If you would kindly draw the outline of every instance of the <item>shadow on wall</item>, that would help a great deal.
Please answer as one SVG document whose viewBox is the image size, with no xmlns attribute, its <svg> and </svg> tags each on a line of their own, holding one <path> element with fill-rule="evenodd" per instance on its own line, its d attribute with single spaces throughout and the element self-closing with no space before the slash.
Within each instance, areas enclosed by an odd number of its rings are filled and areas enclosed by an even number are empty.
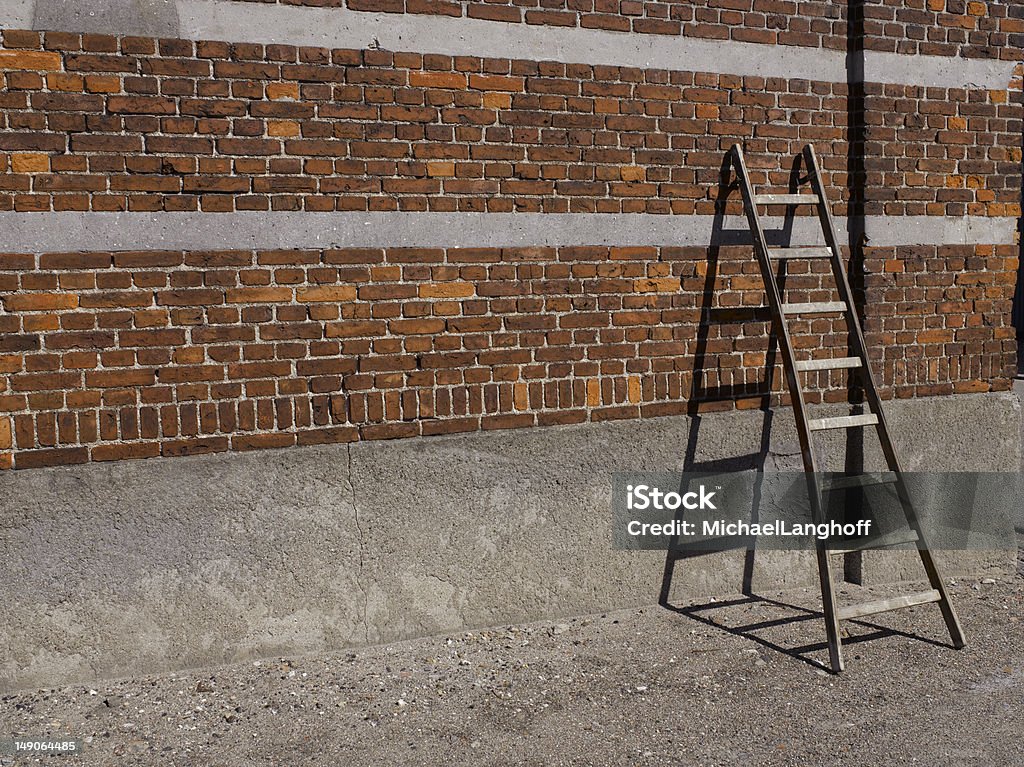
<svg viewBox="0 0 1024 767">
<path fill-rule="evenodd" d="M 715 371 L 708 369 L 708 349 L 710 340 L 738 330 L 742 322 L 772 322 L 768 307 L 716 307 L 716 282 L 719 276 L 720 252 L 723 244 L 741 244 L 754 247 L 749 230 L 725 230 L 725 215 L 730 194 L 739 189 L 732 171 L 733 153 L 725 153 L 722 163 L 703 290 L 692 376 L 692 387 L 688 401 L 690 424 L 684 462 L 684 472 L 705 473 L 775 469 L 801 470 L 803 464 L 777 460 L 771 451 L 772 418 L 771 397 L 774 388 L 778 345 L 774 331 L 769 333 L 762 379 L 752 384 L 722 384 Z M 703 412 L 715 409 L 715 403 L 731 403 L 741 399 L 757 399 L 763 416 L 759 446 L 756 452 L 719 459 L 697 460 Z M 672 538 L 667 551 L 659 603 L 667 608 L 676 562 L 710 553 L 709 548 L 721 551 L 747 547 L 746 539 L 720 539 L 717 546 L 706 546 L 703 552 L 678 548 L 678 539 Z M 765 231 L 766 237 L 775 245 L 786 248 L 791 244 L 794 208 L 788 207 L 781 230 Z M 746 550 L 741 592 L 751 596 L 754 570 L 754 550 Z M 796 155 L 790 175 L 790 189 L 795 191 L 800 181 L 802 155 Z M 777 279 L 781 290 L 785 288 L 786 266 L 781 260 Z M 759 494 L 756 485 L 751 521 L 756 521 Z"/>
</svg>

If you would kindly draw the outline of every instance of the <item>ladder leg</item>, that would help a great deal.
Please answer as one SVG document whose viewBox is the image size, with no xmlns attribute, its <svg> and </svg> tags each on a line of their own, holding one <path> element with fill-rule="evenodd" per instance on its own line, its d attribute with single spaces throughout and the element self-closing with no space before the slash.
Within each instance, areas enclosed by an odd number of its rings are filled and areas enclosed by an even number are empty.
<svg viewBox="0 0 1024 767">
<path fill-rule="evenodd" d="M 817 548 L 818 569 L 822 598 L 822 603 L 831 669 L 835 674 L 844 671 L 840 630 L 835 595 L 834 584 L 832 578 L 832 566 L 829 553 L 819 541 Z"/>
<path fill-rule="evenodd" d="M 961 649 L 966 646 L 966 641 L 962 627 L 954 610 L 946 587 L 930 550 L 926 548 L 919 548 L 918 551 L 932 588 L 939 592 L 941 598 L 938 603 L 955 649 Z"/>
</svg>

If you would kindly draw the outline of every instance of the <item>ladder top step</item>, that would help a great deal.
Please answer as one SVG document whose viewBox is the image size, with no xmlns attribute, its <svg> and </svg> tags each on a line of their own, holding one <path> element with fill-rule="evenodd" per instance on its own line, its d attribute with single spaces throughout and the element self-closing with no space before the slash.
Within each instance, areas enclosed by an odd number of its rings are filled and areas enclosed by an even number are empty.
<svg viewBox="0 0 1024 767">
<path fill-rule="evenodd" d="M 897 480 L 896 472 L 880 472 L 827 478 L 822 481 L 821 486 L 822 491 L 828 491 L 859 487 L 866 487 L 887 484 L 894 484 Z"/>
<path fill-rule="evenodd" d="M 817 194 L 760 194 L 754 195 L 754 200 L 755 204 L 764 205 L 790 205 L 817 204 L 818 200 Z"/>
<path fill-rule="evenodd" d="M 846 620 L 934 602 L 942 601 L 942 597 L 939 591 L 933 589 L 927 591 L 864 603 L 863 604 L 840 607 L 837 612 L 838 620 Z"/>
<path fill-rule="evenodd" d="M 804 314 L 821 313 L 842 312 L 846 310 L 847 306 L 845 302 L 814 302 L 810 303 L 784 303 L 780 306 L 785 314 Z"/>
<path fill-rule="evenodd" d="M 917 543 L 920 539 L 917 533 L 912 530 L 902 530 L 872 539 L 867 540 L 860 544 L 854 543 L 841 549 L 830 550 L 830 553 L 835 555 L 867 550 L 872 550 L 912 543 Z"/>
<path fill-rule="evenodd" d="M 811 419 L 808 422 L 808 428 L 813 431 L 844 428 L 848 428 L 878 424 L 878 418 L 876 414 L 870 413 L 865 414 Z"/>
<path fill-rule="evenodd" d="M 769 256 L 774 259 L 811 258 L 830 258 L 832 254 L 828 247 L 804 247 L 770 248 L 768 250 Z"/>
<path fill-rule="evenodd" d="M 831 358 L 804 360 L 796 362 L 796 370 L 801 371 L 831 370 L 835 369 L 858 368 L 862 367 L 862 362 L 860 358 L 856 357 L 840 357 L 838 358 Z"/>
</svg>

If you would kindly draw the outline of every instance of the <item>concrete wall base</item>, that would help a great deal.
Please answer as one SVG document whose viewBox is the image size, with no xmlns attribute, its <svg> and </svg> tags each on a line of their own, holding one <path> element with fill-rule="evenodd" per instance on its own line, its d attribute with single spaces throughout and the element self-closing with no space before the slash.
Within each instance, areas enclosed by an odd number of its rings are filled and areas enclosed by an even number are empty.
<svg viewBox="0 0 1024 767">
<path fill-rule="evenodd" d="M 345 445 L 9 472 L 0 475 L 0 602 L 5 606 L 4 631 L 0 633 L 0 690 L 46 686 L 384 642 L 442 632 L 656 603 L 665 569 L 665 553 L 610 550 L 610 489 L 612 471 L 751 467 L 751 456 L 762 456 L 766 468 L 800 468 L 791 411 L 781 409 L 771 418 L 757 411 Z M 888 408 L 908 469 L 1017 471 L 1020 464 L 1020 408 L 1013 394 L 984 394 L 891 402 Z M 736 550 L 677 561 L 670 594 L 672 602 L 738 593 L 743 575 L 744 553 Z M 756 557 L 753 588 L 778 590 L 817 582 L 809 552 L 774 552 Z M 1010 569 L 1009 552 L 970 552 L 944 558 L 950 574 Z M 863 569 L 867 580 L 922 579 L 921 571 L 878 557 Z M 843 444 L 826 446 L 834 459 Z"/>
</svg>

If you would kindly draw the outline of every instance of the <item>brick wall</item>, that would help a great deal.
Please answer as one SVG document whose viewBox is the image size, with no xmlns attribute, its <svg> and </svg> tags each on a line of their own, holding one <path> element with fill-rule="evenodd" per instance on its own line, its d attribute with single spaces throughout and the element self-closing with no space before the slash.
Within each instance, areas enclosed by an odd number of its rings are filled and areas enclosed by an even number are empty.
<svg viewBox="0 0 1024 767">
<path fill-rule="evenodd" d="M 865 142 L 864 157 L 866 180 L 864 193 L 866 213 L 891 215 L 1002 216 L 1020 217 L 1021 137 L 1021 103 L 1007 90 L 991 91 L 868 83 L 864 87 Z"/>
<path fill-rule="evenodd" d="M 710 274 L 707 248 L 418 249 L 285 251 L 61 253 L 0 256 L 2 302 L 0 364 L 6 383 L 0 410 L 13 415 L 17 466 L 307 444 L 682 413 L 695 391 L 731 389 L 748 407 L 762 403 L 767 327 L 760 277 L 747 247 L 719 249 Z M 794 325 L 798 346 L 846 348 L 842 321 L 828 317 Z M 796 269 L 788 284 L 791 301 L 822 300 L 824 263 Z M 734 405 L 718 397 L 711 409 Z"/>
<path fill-rule="evenodd" d="M 827 169 L 844 170 L 845 84 L 598 66 L 365 51 L 169 41 L 5 31 L 7 90 L 0 98 L 0 170 L 7 170 L 0 196 L 0 210 L 208 211 L 255 210 L 381 210 L 712 213 L 724 145 L 745 138 L 749 151 L 783 155 L 758 171 L 778 171 L 772 181 L 786 188 L 792 155 L 808 142 L 817 143 Z"/>
<path fill-rule="evenodd" d="M 0 370 L 4 375 L 0 411 L 12 415 L 17 466 L 386 438 L 684 413 L 764 405 L 768 325 L 760 276 L 747 248 L 650 248 L 570 248 L 68 253 L 0 256 Z M 1016 264 L 1013 248 L 944 247 L 897 252 L 871 248 L 868 264 L 868 337 L 886 389 L 904 396 L 1006 388 L 1015 343 L 1006 323 Z M 846 353 L 845 324 L 834 315 L 790 323 L 799 356 Z M 813 301 L 829 298 L 826 262 L 806 262 L 791 267 L 786 300 Z M 845 401 L 844 371 L 818 374 L 813 386 L 832 385 L 831 400 Z M 783 378 L 775 371 L 776 394 Z"/>
<path fill-rule="evenodd" d="M 967 58 L 1000 59 L 1008 61 L 1020 60 L 1024 44 L 1024 7 L 1015 2 L 983 2 L 976 0 L 867 0 L 863 4 L 864 26 L 864 47 L 869 50 L 944 56 L 961 56 Z"/>
<path fill-rule="evenodd" d="M 240 211 L 358 211 L 592 214 L 639 213 L 686 218 L 741 212 L 736 192 L 718 206 L 724 150 L 741 140 L 755 184 L 765 191 L 787 191 L 794 154 L 811 141 L 820 155 L 837 217 L 858 194 L 867 215 L 1006 218 L 1020 216 L 1020 92 L 866 83 L 850 101 L 846 83 L 479 57 L 3 30 L 0 57 L 0 211 L 46 216 L 55 211 L 228 214 Z M 634 247 L 625 231 L 619 244 L 587 247 L 300 249 L 115 251 L 7 252 L 0 241 L 0 465 L 7 468 L 631 418 L 746 407 L 786 401 L 769 345 L 761 279 L 749 246 Z M 887 397 L 1007 389 L 1016 362 L 1010 307 L 1017 267 L 1017 247 L 1003 244 L 878 246 L 868 241 L 859 282 L 869 344 Z M 764 42 L 845 47 L 845 21 L 831 3 L 706 2 L 673 4 L 429 4 L 362 8 L 413 13 L 514 13 L 528 24 L 630 24 L 630 30 Z M 870 49 L 983 55 L 1020 32 L 1016 7 L 923 3 L 867 3 L 864 40 Z M 846 354 L 846 337 L 836 316 L 792 323 L 799 354 Z M 823 263 L 793 263 L 787 285 L 791 301 L 826 300 Z M 810 387 L 832 384 L 829 400 L 846 401 L 845 371 L 817 374 Z M 851 154 L 864 175 L 852 184 L 847 171 Z M 849 145 L 850 120 L 863 122 L 862 135 Z M 638 27 L 645 20 L 677 23 L 676 27 Z"/>
</svg>

